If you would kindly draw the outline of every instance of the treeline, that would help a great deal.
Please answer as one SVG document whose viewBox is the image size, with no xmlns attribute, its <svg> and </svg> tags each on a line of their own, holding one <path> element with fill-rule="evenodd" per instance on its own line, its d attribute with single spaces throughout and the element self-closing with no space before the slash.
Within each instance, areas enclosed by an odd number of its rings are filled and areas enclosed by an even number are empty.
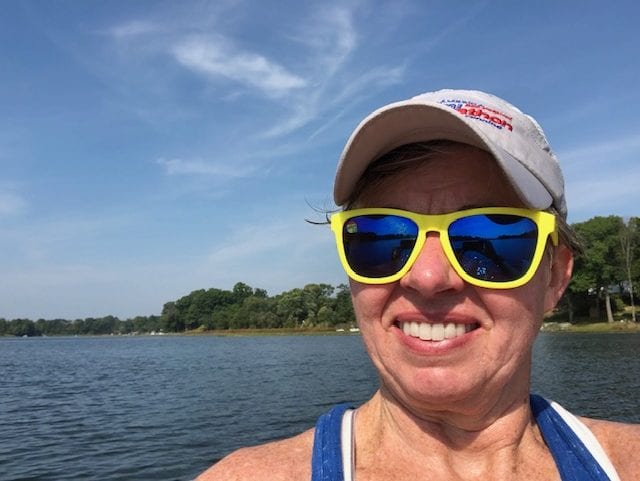
<svg viewBox="0 0 640 481">
<path fill-rule="evenodd" d="M 45 320 L 14 319 L 10 321 L 0 318 L 0 335 L 23 336 L 125 335 L 156 332 L 172 333 L 198 329 L 212 330 L 325 327 L 330 328 L 340 325 L 350 326 L 355 322 L 347 284 L 342 284 L 336 288 L 328 284 L 311 284 L 270 297 L 264 289 L 253 288 L 239 281 L 231 291 L 213 288 L 197 290 L 177 300 L 164 304 L 161 316 L 140 316 L 123 321 L 113 316 L 72 320 L 57 319 Z"/>
<path fill-rule="evenodd" d="M 160 316 L 140 316 L 123 321 L 113 316 L 72 320 L 57 319 L 45 320 L 14 319 L 10 321 L 0 318 L 0 335 L 28 336 L 51 335 L 98 335 L 161 332 L 182 332 L 197 329 L 217 330 L 238 329 L 299 328 L 349 326 L 355 322 L 348 286 L 344 284 L 334 287 L 328 284 L 311 284 L 270 297 L 264 289 L 254 288 L 239 281 L 230 291 L 213 288 L 197 290 L 175 301 L 168 302 L 164 305 Z M 572 224 L 584 247 L 584 253 L 576 258 L 573 278 L 555 314 L 555 318 L 572 322 L 601 320 L 628 319 L 635 321 L 635 288 L 640 282 L 640 219 L 636 217 L 625 220 L 617 216 L 593 217 L 585 222 Z"/>
<path fill-rule="evenodd" d="M 630 319 L 638 322 L 635 310 L 637 303 L 637 287 L 640 283 L 640 218 L 632 217 L 626 220 L 618 216 L 593 217 L 586 222 L 571 224 L 583 245 L 584 251 L 582 255 L 576 257 L 573 276 L 560 304 L 559 315 L 564 316 L 570 322 L 606 319 L 611 322 L 617 319 Z"/>
<path fill-rule="evenodd" d="M 240 281 L 229 291 L 212 288 L 194 291 L 174 302 L 169 302 L 164 305 L 160 318 L 164 328 L 173 332 L 202 328 L 207 329 L 284 328 L 331 327 L 341 324 L 350 324 L 355 322 L 348 288 L 344 283 L 336 288 L 328 284 L 309 284 L 302 288 L 297 288 L 269 298 L 264 289 L 254 289 Z"/>
<path fill-rule="evenodd" d="M 50 320 L 40 319 L 34 321 L 27 319 L 14 319 L 10 321 L 0 317 L 0 336 L 60 336 L 93 335 L 128 334 L 138 333 L 161 332 L 160 316 L 139 316 L 131 319 L 121 320 L 114 316 L 109 315 L 101 318 L 90 318 L 70 320 L 62 319 L 54 319 Z"/>
</svg>

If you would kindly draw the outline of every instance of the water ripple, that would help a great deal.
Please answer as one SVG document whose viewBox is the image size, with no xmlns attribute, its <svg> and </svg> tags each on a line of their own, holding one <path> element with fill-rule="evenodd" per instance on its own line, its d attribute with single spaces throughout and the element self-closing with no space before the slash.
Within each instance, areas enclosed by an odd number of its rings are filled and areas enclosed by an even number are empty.
<svg viewBox="0 0 640 481">
<path fill-rule="evenodd" d="M 317 417 L 331 406 L 345 400 L 359 405 L 376 390 L 377 378 L 359 336 L 279 336 L 250 338 L 170 337 L 0 339 L 0 368 L 3 378 L 0 388 L 0 477 L 1 481 L 36 480 L 189 480 L 233 449 L 295 434 L 311 427 Z M 534 390 L 559 401 L 576 413 L 640 422 L 637 400 L 640 395 L 640 335 L 563 335 L 543 334 L 535 345 Z"/>
</svg>

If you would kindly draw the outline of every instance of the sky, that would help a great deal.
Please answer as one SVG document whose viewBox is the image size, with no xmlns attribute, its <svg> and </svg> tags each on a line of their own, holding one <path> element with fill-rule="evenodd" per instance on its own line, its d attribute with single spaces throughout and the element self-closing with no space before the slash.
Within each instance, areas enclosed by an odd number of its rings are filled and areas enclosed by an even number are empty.
<svg viewBox="0 0 640 481">
<path fill-rule="evenodd" d="M 331 192 L 336 163 L 349 134 L 363 117 L 384 104 L 442 88 L 479 89 L 501 96 L 539 120 L 564 170 L 570 222 L 581 222 L 598 215 L 638 216 L 640 207 L 640 54 L 640 4 L 634 0 L 609 2 L 544 0 L 533 2 L 442 0 L 354 1 L 236 0 L 196 1 L 118 1 L 4 0 L 0 28 L 0 318 L 69 319 L 115 315 L 122 319 L 160 313 L 164 304 L 197 289 L 230 289 L 239 281 L 274 295 L 310 283 L 343 284 L 347 279 L 338 262 L 329 227 L 309 224 L 305 219 L 322 220 L 317 210 L 334 208 Z"/>
</svg>

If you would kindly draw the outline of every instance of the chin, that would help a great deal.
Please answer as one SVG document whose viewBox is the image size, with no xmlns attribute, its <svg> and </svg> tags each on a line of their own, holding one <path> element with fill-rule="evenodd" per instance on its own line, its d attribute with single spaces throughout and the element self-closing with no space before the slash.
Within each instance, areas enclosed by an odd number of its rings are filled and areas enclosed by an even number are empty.
<svg viewBox="0 0 640 481">
<path fill-rule="evenodd" d="M 441 368 L 423 368 L 408 378 L 398 380 L 392 390 L 397 394 L 393 397 L 410 400 L 412 403 L 443 406 L 464 401 L 473 400 L 481 393 L 485 384 L 479 377 L 471 379 L 450 369 L 439 367 Z"/>
</svg>

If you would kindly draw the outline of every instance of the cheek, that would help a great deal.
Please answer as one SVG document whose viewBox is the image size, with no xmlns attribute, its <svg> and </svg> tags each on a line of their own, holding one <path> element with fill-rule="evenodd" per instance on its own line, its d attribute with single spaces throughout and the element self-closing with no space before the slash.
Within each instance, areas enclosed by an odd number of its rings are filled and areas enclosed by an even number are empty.
<svg viewBox="0 0 640 481">
<path fill-rule="evenodd" d="M 369 285 L 350 280 L 350 287 L 353 305 L 356 318 L 359 324 L 369 324 L 373 321 L 381 319 L 382 315 L 392 293 L 394 284 L 388 285 Z"/>
<path fill-rule="evenodd" d="M 545 310 L 544 293 L 535 277 L 530 283 L 519 288 L 505 291 L 494 291 L 486 292 L 484 296 L 484 305 L 490 312 L 496 328 L 511 330 L 516 329 L 524 333 L 526 331 L 537 333 L 542 323 Z"/>
</svg>

